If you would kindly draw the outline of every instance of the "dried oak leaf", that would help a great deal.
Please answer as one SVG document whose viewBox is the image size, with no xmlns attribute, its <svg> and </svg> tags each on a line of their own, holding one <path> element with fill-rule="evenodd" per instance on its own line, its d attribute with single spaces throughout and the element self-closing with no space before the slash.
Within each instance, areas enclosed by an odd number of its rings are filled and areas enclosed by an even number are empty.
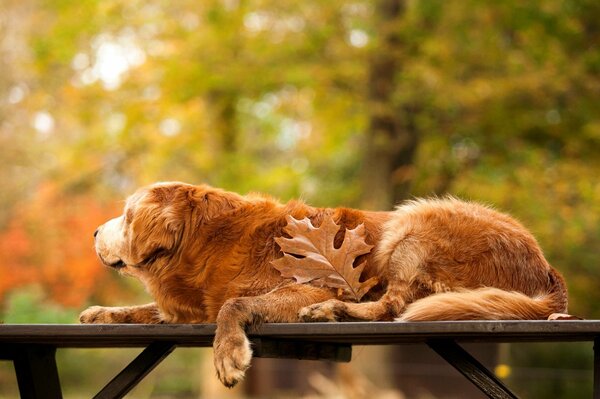
<svg viewBox="0 0 600 399">
<path fill-rule="evenodd" d="M 298 220 L 288 215 L 286 219 L 288 223 L 284 230 L 291 238 L 279 237 L 275 239 L 285 256 L 272 262 L 273 266 L 280 271 L 282 276 L 288 278 L 293 278 L 299 283 L 311 282 L 320 286 L 326 286 L 343 290 L 352 300 L 359 301 L 379 280 L 374 277 L 360 283 L 361 274 L 365 266 L 365 261 L 353 268 L 354 261 L 358 256 L 369 253 L 373 246 L 365 243 L 365 229 L 364 224 L 360 224 L 354 229 L 345 231 L 343 242 L 339 248 L 335 248 L 334 239 L 340 228 L 331 217 L 326 217 L 319 228 L 315 228 L 308 218 Z"/>
</svg>

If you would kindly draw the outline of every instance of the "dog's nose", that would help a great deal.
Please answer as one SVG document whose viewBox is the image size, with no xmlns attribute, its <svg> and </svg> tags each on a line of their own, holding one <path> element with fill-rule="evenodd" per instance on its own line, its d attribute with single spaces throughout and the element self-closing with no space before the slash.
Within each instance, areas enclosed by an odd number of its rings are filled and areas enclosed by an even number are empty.
<svg viewBox="0 0 600 399">
<path fill-rule="evenodd" d="M 99 230 L 97 228 L 94 233 L 94 237 L 95 239 L 97 235 Z"/>
</svg>

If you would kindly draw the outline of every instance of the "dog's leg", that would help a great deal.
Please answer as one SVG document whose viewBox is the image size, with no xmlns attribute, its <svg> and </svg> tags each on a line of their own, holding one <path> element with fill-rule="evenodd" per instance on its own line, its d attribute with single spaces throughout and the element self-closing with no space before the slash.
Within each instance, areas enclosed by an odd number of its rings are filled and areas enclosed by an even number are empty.
<svg viewBox="0 0 600 399">
<path fill-rule="evenodd" d="M 86 324 L 96 323 L 94 324 L 127 323 L 158 324 L 162 322 L 158 309 L 155 303 L 151 303 L 145 305 L 126 307 L 112 307 L 92 306 L 81 313 L 79 319 L 81 323 Z"/>
<path fill-rule="evenodd" d="M 250 365 L 252 353 L 249 341 L 245 333 L 245 328 L 265 322 L 299 322 L 298 311 L 305 306 L 332 298 L 334 294 L 331 290 L 302 284 L 295 284 L 276 289 L 266 294 L 253 297 L 240 297 L 227 300 L 221 308 L 217 317 L 217 329 L 213 345 L 214 351 L 214 362 L 218 377 L 225 386 L 232 387 L 244 377 L 245 371 Z"/>
<path fill-rule="evenodd" d="M 423 243 L 414 239 L 404 239 L 391 245 L 394 249 L 386 256 L 385 278 L 388 283 L 387 291 L 378 301 L 358 303 L 346 302 L 334 299 L 308 306 L 300 310 L 299 316 L 304 322 L 366 320 L 389 321 L 393 320 L 401 315 L 407 304 L 414 301 L 416 292 L 424 288 L 422 281 L 427 280 L 420 265 L 424 262 L 427 256 Z"/>
<path fill-rule="evenodd" d="M 305 307 L 300 310 L 299 315 L 300 319 L 305 322 L 346 321 L 360 320 L 365 321 L 391 321 L 398 317 L 403 311 L 410 300 L 406 294 L 411 291 L 406 284 L 400 284 L 395 286 L 389 287 L 387 292 L 377 301 L 360 303 L 344 302 L 337 299 L 332 299 Z"/>
</svg>

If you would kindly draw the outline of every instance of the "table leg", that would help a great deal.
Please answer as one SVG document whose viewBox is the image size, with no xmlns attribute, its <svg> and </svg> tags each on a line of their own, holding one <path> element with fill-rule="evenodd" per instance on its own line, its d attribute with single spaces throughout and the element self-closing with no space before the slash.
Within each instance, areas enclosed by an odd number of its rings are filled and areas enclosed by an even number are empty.
<svg viewBox="0 0 600 399">
<path fill-rule="evenodd" d="M 594 352 L 594 374 L 593 399 L 600 399 L 600 337 L 596 337 L 594 340 L 594 344 L 593 348 Z"/>
<path fill-rule="evenodd" d="M 151 371 L 165 358 L 175 349 L 176 345 L 169 342 L 154 342 L 146 348 L 127 366 L 96 395 L 93 399 L 113 399 L 122 398 L 132 389 Z"/>
<path fill-rule="evenodd" d="M 55 358 L 56 348 L 51 346 L 41 345 L 30 345 L 24 346 L 19 346 L 12 348 L 12 358 L 16 374 L 21 399 L 34 399 L 39 398 L 58 399 L 62 398 L 62 395 L 58 372 Z"/>
<path fill-rule="evenodd" d="M 437 353 L 460 372 L 490 398 L 507 399 L 513 399 L 518 397 L 513 393 L 491 372 L 454 341 L 450 340 L 432 340 L 427 342 L 428 346 L 432 348 Z"/>
</svg>

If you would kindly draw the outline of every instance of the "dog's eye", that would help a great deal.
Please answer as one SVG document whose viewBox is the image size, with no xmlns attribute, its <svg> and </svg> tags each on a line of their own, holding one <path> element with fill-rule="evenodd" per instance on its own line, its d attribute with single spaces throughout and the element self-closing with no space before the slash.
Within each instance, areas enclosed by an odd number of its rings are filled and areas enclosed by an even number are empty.
<svg viewBox="0 0 600 399">
<path fill-rule="evenodd" d="M 159 258 L 169 255 L 169 251 L 165 248 L 161 247 L 159 247 L 144 257 L 143 262 L 142 260 L 141 265 L 145 265 L 153 263 Z"/>
</svg>

